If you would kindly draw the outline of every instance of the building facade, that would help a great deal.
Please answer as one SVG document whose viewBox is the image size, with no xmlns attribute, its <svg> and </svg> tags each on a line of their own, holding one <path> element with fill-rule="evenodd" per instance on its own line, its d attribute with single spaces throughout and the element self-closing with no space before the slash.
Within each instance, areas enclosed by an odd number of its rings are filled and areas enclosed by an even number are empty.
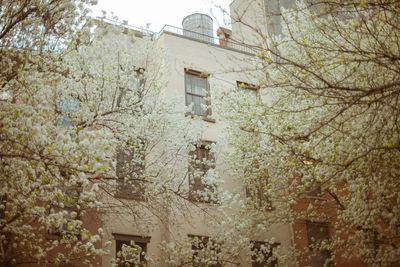
<svg viewBox="0 0 400 267">
<path fill-rule="evenodd" d="M 205 14 L 193 14 L 185 18 L 183 29 L 177 27 L 166 25 L 157 37 L 157 46 L 165 51 L 164 60 L 160 63 L 167 76 L 168 84 L 161 90 L 165 99 L 176 102 L 176 115 L 186 119 L 193 119 L 193 124 L 201 124 L 201 138 L 192 152 L 197 159 L 206 159 L 209 163 L 187 161 L 188 174 L 182 184 L 188 192 L 189 207 L 187 216 L 177 217 L 172 210 L 159 210 L 165 220 L 160 220 L 144 211 L 137 215 L 139 219 L 122 215 L 105 219 L 104 224 L 106 231 L 103 243 L 112 252 L 101 259 L 102 267 L 110 266 L 112 259 L 124 257 L 119 254 L 124 244 L 129 245 L 133 240 L 139 251 L 136 261 L 154 266 L 282 266 L 323 266 L 328 259 L 337 266 L 362 266 L 358 260 L 346 260 L 339 254 L 332 256 L 328 250 L 312 251 L 315 243 L 329 241 L 332 232 L 329 221 L 312 221 L 308 220 L 274 224 L 263 232 L 248 236 L 253 245 L 250 250 L 237 253 L 231 261 L 212 254 L 220 252 L 218 246 L 208 250 L 208 256 L 200 255 L 204 249 L 217 241 L 211 241 L 211 236 L 215 234 L 209 221 L 212 217 L 216 221 L 223 216 L 218 206 L 218 200 L 207 196 L 216 190 L 214 186 L 203 182 L 201 176 L 213 169 L 218 171 L 221 181 L 218 185 L 220 192 L 224 191 L 236 193 L 247 198 L 251 192 L 240 182 L 240 178 L 226 171 L 223 154 L 230 150 L 226 145 L 218 146 L 218 157 L 212 147 L 222 141 L 227 130 L 226 123 L 219 113 L 216 105 L 225 91 L 234 88 L 245 91 L 252 97 L 260 97 L 254 84 L 264 75 L 254 70 L 252 58 L 263 48 L 269 49 L 274 46 L 269 41 L 268 36 L 280 34 L 282 25 L 279 16 L 279 1 L 254 1 L 236 0 L 231 3 L 232 30 L 220 28 L 216 31 L 219 38 L 213 37 L 212 19 Z M 323 208 L 329 205 L 329 197 L 312 190 L 308 196 L 293 207 L 299 211 L 306 210 L 310 203 L 321 206 L 321 212 L 329 214 L 331 219 L 335 217 L 334 212 Z M 192 252 L 173 258 L 162 245 L 182 242 L 189 239 L 185 249 Z M 298 255 L 283 259 L 272 255 L 276 246 L 285 252 L 294 248 L 301 252 Z M 136 194 L 128 196 L 126 201 L 139 204 L 146 201 Z M 267 248 L 263 259 L 258 259 L 251 251 Z M 270 213 L 279 212 L 279 204 L 271 202 Z M 283 1 L 282 5 L 287 9 L 293 1 Z M 140 217 L 149 218 L 148 225 L 142 221 Z M 131 260 L 131 256 L 127 255 L 124 259 Z M 264 240 L 275 240 L 271 244 Z M 175 252 L 183 248 L 174 247 Z M 148 260 L 144 255 L 148 256 L 154 260 Z M 235 213 L 233 209 L 226 213 Z M 202 256 L 209 259 L 202 261 Z M 170 256 L 171 260 L 164 260 Z"/>
<path fill-rule="evenodd" d="M 251 86 L 257 79 L 257 72 L 252 71 L 252 59 L 257 51 L 254 47 L 242 42 L 243 32 L 241 28 L 234 27 L 233 31 L 223 28 L 217 30 L 218 38 L 213 37 L 212 20 L 209 16 L 202 14 L 192 14 L 183 20 L 183 29 L 167 25 L 163 29 L 157 38 L 157 45 L 165 51 L 164 71 L 168 74 L 168 85 L 161 91 L 166 99 L 177 103 L 176 108 L 176 113 L 183 118 L 193 118 L 193 124 L 202 124 L 201 144 L 198 144 L 194 152 L 197 158 L 204 158 L 215 161 L 212 165 L 189 163 L 193 169 L 202 171 L 203 174 L 212 168 L 217 170 L 220 175 L 221 182 L 218 190 L 236 193 L 246 196 L 246 190 L 238 178 L 231 175 L 226 169 L 223 158 L 223 153 L 230 149 L 225 146 L 218 146 L 223 139 L 226 131 L 226 124 L 218 112 L 217 100 L 223 92 L 229 89 L 242 90 L 250 93 L 250 97 L 257 96 L 257 88 Z M 174 218 L 173 211 L 165 211 L 165 216 L 172 219 L 165 222 L 156 222 L 150 229 L 132 224 L 133 218 L 122 217 L 108 219 L 105 223 L 106 234 L 103 243 L 111 241 L 110 255 L 102 257 L 102 266 L 109 266 L 112 259 L 118 257 L 117 253 L 121 250 L 122 244 L 129 244 L 132 239 L 148 255 L 153 258 L 164 257 L 160 245 L 164 242 L 175 242 L 179 239 L 186 238 L 192 239 L 197 238 L 203 242 L 212 234 L 208 221 L 211 212 L 217 221 L 219 216 L 217 201 L 204 199 L 204 195 L 198 197 L 195 191 L 201 191 L 210 186 L 203 183 L 201 179 L 194 174 L 187 177 L 184 185 L 189 193 L 189 198 L 193 203 L 193 212 L 185 218 Z M 252 236 L 252 241 L 257 242 L 259 249 L 263 245 L 265 239 L 275 238 L 276 243 L 283 247 L 289 247 L 293 242 L 292 230 L 289 224 L 278 224 L 263 235 Z M 248 253 L 243 253 L 239 262 L 245 266 L 263 266 L 263 263 L 252 263 L 252 256 Z M 235 263 L 222 260 L 209 263 L 202 262 L 196 263 L 201 266 L 225 266 Z M 216 144 L 218 148 L 217 156 L 211 156 L 210 144 Z M 166 263 L 151 263 L 151 265 L 158 266 Z M 196 262 L 187 262 L 188 267 Z M 275 266 L 277 259 L 270 263 Z M 136 198 L 133 202 L 142 201 Z M 145 217 L 150 214 L 141 214 Z"/>
</svg>

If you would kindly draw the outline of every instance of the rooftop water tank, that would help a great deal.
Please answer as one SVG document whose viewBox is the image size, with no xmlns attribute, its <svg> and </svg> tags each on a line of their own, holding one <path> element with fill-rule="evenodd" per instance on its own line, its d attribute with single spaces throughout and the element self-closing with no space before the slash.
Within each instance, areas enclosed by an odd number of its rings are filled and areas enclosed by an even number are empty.
<svg viewBox="0 0 400 267">
<path fill-rule="evenodd" d="M 211 43 L 213 43 L 213 19 L 209 16 L 205 14 L 198 13 L 194 13 L 185 17 L 182 22 L 183 30 L 183 35 L 203 41 Z"/>
</svg>

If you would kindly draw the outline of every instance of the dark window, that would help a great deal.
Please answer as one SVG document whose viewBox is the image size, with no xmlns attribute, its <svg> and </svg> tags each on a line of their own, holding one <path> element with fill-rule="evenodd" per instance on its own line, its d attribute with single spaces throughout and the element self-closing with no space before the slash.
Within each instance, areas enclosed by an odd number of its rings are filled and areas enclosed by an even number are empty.
<svg viewBox="0 0 400 267">
<path fill-rule="evenodd" d="M 238 81 L 237 82 L 237 88 L 248 95 L 249 97 L 254 99 L 254 100 L 258 98 L 258 92 L 259 88 L 257 86 L 250 84 Z"/>
<path fill-rule="evenodd" d="M 221 251 L 220 246 L 218 243 L 211 240 L 206 236 L 188 235 L 192 242 L 192 248 L 193 254 L 192 259 L 193 263 L 192 265 L 197 267 L 198 266 L 220 267 L 222 266 L 219 260 L 219 255 L 218 255 Z"/>
<path fill-rule="evenodd" d="M 191 159 L 189 175 L 189 196 L 191 200 L 199 201 L 204 202 L 210 202 L 214 201 L 215 196 L 213 194 L 215 190 L 215 185 L 208 184 L 204 182 L 204 177 L 210 169 L 215 168 L 215 159 L 213 154 L 211 153 L 210 148 L 211 142 L 205 142 L 199 145 L 196 145 L 195 151 L 191 152 Z"/>
<path fill-rule="evenodd" d="M 196 71 L 187 70 L 185 73 L 185 86 L 186 106 L 192 106 L 192 114 L 205 117 L 211 115 L 211 111 L 210 104 L 209 100 L 207 100 L 208 92 L 209 92 L 208 75 L 206 75 Z"/>
<path fill-rule="evenodd" d="M 322 195 L 321 186 L 319 185 L 315 185 L 313 186 L 307 187 L 306 190 L 307 196 L 318 197 L 322 197 Z"/>
<path fill-rule="evenodd" d="M 266 242 L 252 241 L 252 267 L 274 267 L 278 266 L 278 262 L 276 258 L 276 257 L 273 256 L 273 249 L 277 247 L 280 244 L 276 243 L 272 244 L 272 245 Z"/>
<path fill-rule="evenodd" d="M 79 236 L 79 229 L 70 224 L 72 221 L 80 219 L 80 212 L 78 208 L 78 204 L 79 198 L 81 191 L 81 187 L 77 186 L 60 186 L 61 191 L 63 191 L 62 195 L 55 199 L 56 202 L 62 202 L 64 207 L 60 207 L 58 203 L 52 204 L 50 208 L 50 214 L 62 214 L 63 219 L 63 223 L 60 225 L 52 224 L 48 230 L 49 234 L 60 235 L 71 234 L 75 234 Z"/>
<path fill-rule="evenodd" d="M 311 267 L 332 266 L 332 263 L 327 261 L 330 259 L 330 252 L 323 244 L 327 245 L 329 242 L 329 223 L 324 223 L 306 222 L 307 229 L 308 241 L 311 255 L 310 260 L 311 258 Z"/>
<path fill-rule="evenodd" d="M 271 202 L 270 198 L 266 192 L 268 183 L 266 177 L 265 179 L 261 179 L 254 181 L 253 180 L 250 184 L 246 186 L 246 197 L 250 198 L 253 204 L 254 203 L 257 207 L 261 208 L 265 208 L 267 210 L 273 210 L 272 202 Z"/>
<path fill-rule="evenodd" d="M 144 200 L 145 185 L 145 178 L 144 174 L 145 168 L 145 142 L 141 140 L 134 143 L 129 141 L 126 146 L 118 149 L 117 154 L 117 158 L 116 173 L 118 180 L 117 197 L 139 200 Z"/>
<path fill-rule="evenodd" d="M 147 245 L 150 241 L 150 237 L 147 237 L 131 235 L 113 234 L 116 242 L 116 257 L 118 265 L 122 267 L 145 266 L 146 264 L 145 255 L 147 251 Z M 127 255 L 123 255 L 123 250 L 128 251 Z M 132 248 L 130 249 L 126 247 Z"/>
<path fill-rule="evenodd" d="M 304 194 L 307 196 L 314 197 L 320 197 L 324 196 L 322 194 L 321 185 L 316 181 L 315 181 L 313 177 L 312 180 L 308 182 L 305 181 L 303 177 L 303 175 L 301 175 L 301 181 L 304 186 L 305 186 L 304 190 Z"/>
<path fill-rule="evenodd" d="M 253 204 L 257 206 L 257 208 L 261 208 L 269 210 L 273 210 L 272 203 L 270 197 L 267 192 L 269 187 L 268 178 L 268 173 L 265 168 L 261 168 L 259 162 L 254 160 L 249 167 L 246 168 L 244 174 L 246 177 L 245 181 L 246 197 L 250 199 Z"/>
</svg>

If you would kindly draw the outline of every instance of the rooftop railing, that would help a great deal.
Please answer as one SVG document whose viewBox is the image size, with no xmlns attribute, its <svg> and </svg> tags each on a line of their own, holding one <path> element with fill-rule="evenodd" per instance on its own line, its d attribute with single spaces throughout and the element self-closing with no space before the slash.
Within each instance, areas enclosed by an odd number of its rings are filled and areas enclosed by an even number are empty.
<svg viewBox="0 0 400 267">
<path fill-rule="evenodd" d="M 197 32 L 172 26 L 167 24 L 161 29 L 159 33 L 154 32 L 146 29 L 133 26 L 113 20 L 101 18 L 105 22 L 123 27 L 134 31 L 139 34 L 143 36 L 149 36 L 153 38 L 157 38 L 163 33 L 169 33 L 203 43 L 209 44 L 226 49 L 238 52 L 245 53 L 252 55 L 256 55 L 259 50 L 258 48 L 252 46 L 237 42 L 233 40 L 229 39 L 222 40 L 218 38 Z"/>
<path fill-rule="evenodd" d="M 239 52 L 247 53 L 252 55 L 256 54 L 258 49 L 242 43 L 239 43 L 229 39 L 227 40 L 222 40 L 218 38 L 197 32 L 184 29 L 169 25 L 165 25 L 158 34 L 159 36 L 164 32 L 170 33 L 197 41 L 209 44 L 223 48 Z"/>
</svg>

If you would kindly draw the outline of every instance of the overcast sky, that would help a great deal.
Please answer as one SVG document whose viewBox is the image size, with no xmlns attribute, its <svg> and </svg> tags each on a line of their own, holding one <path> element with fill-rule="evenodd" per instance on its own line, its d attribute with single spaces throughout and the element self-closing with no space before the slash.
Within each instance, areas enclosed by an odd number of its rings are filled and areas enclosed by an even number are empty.
<svg viewBox="0 0 400 267">
<path fill-rule="evenodd" d="M 110 16 L 112 11 L 118 17 L 120 21 L 127 20 L 129 25 L 146 28 L 146 24 L 150 23 L 149 29 L 158 33 L 166 23 L 167 24 L 181 28 L 182 26 L 182 19 L 186 16 L 196 12 L 204 13 L 213 17 L 214 21 L 214 35 L 218 25 L 226 27 L 228 24 L 227 17 L 223 17 L 221 10 L 216 6 L 220 6 L 229 12 L 229 6 L 230 0 L 98 0 L 98 5 L 90 8 L 93 12 L 92 16 L 100 16 L 102 10 L 107 11 L 108 17 Z"/>
</svg>

